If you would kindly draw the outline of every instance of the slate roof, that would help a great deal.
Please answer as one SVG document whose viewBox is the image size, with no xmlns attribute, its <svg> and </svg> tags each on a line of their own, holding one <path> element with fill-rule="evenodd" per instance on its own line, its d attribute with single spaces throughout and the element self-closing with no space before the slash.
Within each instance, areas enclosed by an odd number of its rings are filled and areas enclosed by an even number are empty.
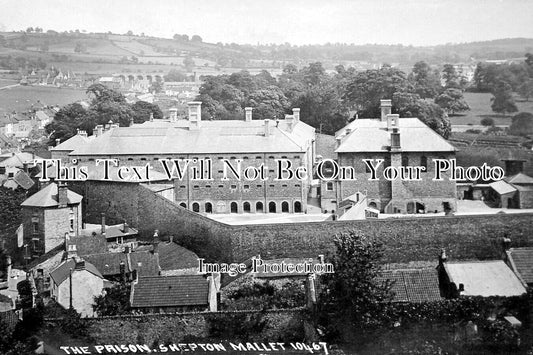
<svg viewBox="0 0 533 355">
<path fill-rule="evenodd" d="M 129 236 L 133 236 L 138 234 L 138 230 L 128 225 L 128 229 L 129 230 L 125 231 L 123 222 L 121 224 L 106 226 L 105 233 L 105 238 L 108 239 L 114 238 L 122 236 L 124 237 Z M 86 226 L 86 228 L 81 231 L 79 235 L 84 236 L 91 237 L 93 232 L 94 232 L 101 237 L 101 225 L 95 225 Z"/>
<path fill-rule="evenodd" d="M 20 206 L 46 207 L 54 207 L 59 205 L 58 200 L 58 187 L 56 183 L 50 183 L 49 185 L 42 189 L 25 200 Z M 67 193 L 68 204 L 77 204 L 81 203 L 83 197 L 75 192 L 68 190 Z"/>
<path fill-rule="evenodd" d="M 533 248 L 529 247 L 522 248 L 512 248 L 507 251 L 507 255 L 512 268 L 517 275 L 521 278 L 521 280 L 527 284 L 533 283 Z"/>
<path fill-rule="evenodd" d="M 158 246 L 159 264 L 162 270 L 176 270 L 194 268 L 198 267 L 198 255 L 191 251 L 173 242 L 161 242 Z M 153 250 L 153 245 L 144 245 L 138 247 L 135 251 L 149 251 Z"/>
<path fill-rule="evenodd" d="M 387 131 L 387 122 L 379 119 L 356 119 L 336 133 L 336 137 L 340 137 L 344 136 L 340 145 L 335 151 L 338 153 L 355 152 L 389 152 L 391 131 Z M 401 151 L 408 152 L 452 152 L 456 150 L 453 145 L 449 144 L 447 141 L 417 118 L 400 118 L 398 121 L 399 127 Z M 346 135 L 346 129 L 350 129 L 353 131 Z"/>
<path fill-rule="evenodd" d="M 26 152 L 22 152 L 18 153 L 7 155 L 0 156 L 0 166 L 5 167 L 12 167 L 23 168 L 25 162 L 26 163 L 32 164 L 35 159 L 42 159 L 34 154 Z"/>
<path fill-rule="evenodd" d="M 481 296 L 485 297 L 494 296 L 505 296 L 503 297 L 518 296 L 524 294 L 526 290 L 521 282 L 509 267 L 501 260 L 493 261 L 454 262 L 448 262 L 443 265 L 451 283 L 455 283 L 458 288 L 460 283 L 464 285 L 464 291 L 460 295 L 469 296 Z"/>
<path fill-rule="evenodd" d="M 500 195 L 502 195 L 515 192 L 517 191 L 515 187 L 508 183 L 503 180 L 493 182 L 488 185 Z"/>
<path fill-rule="evenodd" d="M 113 276 L 120 275 L 120 264 L 122 261 L 125 265 L 125 272 L 130 273 L 136 270 L 140 276 L 155 276 L 159 275 L 159 266 L 158 255 L 147 252 L 141 251 L 127 254 L 118 252 L 110 252 L 87 255 L 83 257 L 90 262 L 105 276 Z"/>
<path fill-rule="evenodd" d="M 384 282 L 388 280 L 392 281 L 391 292 L 394 294 L 393 298 L 393 302 L 409 302 L 416 303 L 436 301 L 443 299 L 440 294 L 438 275 L 437 270 L 433 268 L 429 269 L 414 269 L 392 270 L 383 271 L 378 279 L 379 282 Z"/>
<path fill-rule="evenodd" d="M 335 136 L 328 135 L 322 134 L 316 134 L 316 155 L 321 155 L 325 159 L 336 159 L 337 157 L 335 151 L 336 145 L 336 141 Z"/>
<path fill-rule="evenodd" d="M 91 141 L 95 138 L 94 136 L 90 136 L 86 137 L 79 134 L 76 134 L 76 135 L 70 138 L 56 146 L 50 149 L 52 151 L 72 151 L 78 148 Z"/>
<path fill-rule="evenodd" d="M 76 266 L 76 261 L 72 258 L 67 260 L 52 271 L 51 271 L 50 275 L 56 285 L 60 285 L 69 277 L 71 268 L 73 271 Z M 96 269 L 94 265 L 86 261 L 85 262 L 85 269 L 91 273 L 103 279 L 103 277 L 100 272 Z"/>
<path fill-rule="evenodd" d="M 130 127 L 118 127 L 106 132 L 89 143 L 73 151 L 71 155 L 77 156 L 96 155 L 122 155 L 155 154 L 159 155 L 170 154 L 196 154 L 227 153 L 304 152 L 304 136 L 314 133 L 314 129 L 301 121 L 296 124 L 289 134 L 287 122 L 280 120 L 278 128 L 275 121 L 270 121 L 270 136 L 264 136 L 264 120 L 253 120 L 249 122 L 237 120 L 201 121 L 201 128 L 197 130 L 188 130 L 188 120 L 172 122 L 148 122 Z"/>
<path fill-rule="evenodd" d="M 70 245 L 76 245 L 76 250 L 78 255 L 83 256 L 93 254 L 104 253 L 108 252 L 107 242 L 105 238 L 101 234 L 97 233 L 96 235 L 83 235 L 71 237 L 68 243 Z"/>
<path fill-rule="evenodd" d="M 35 183 L 34 182 L 26 172 L 22 170 L 20 170 L 14 175 L 13 179 L 17 184 L 26 190 L 30 189 Z"/>
<path fill-rule="evenodd" d="M 208 306 L 208 294 L 209 286 L 208 281 L 204 276 L 198 275 L 181 275 L 179 276 L 169 276 L 143 277 L 139 278 L 138 282 L 133 284 L 132 289 L 132 308 L 155 307 L 194 306 Z"/>
<path fill-rule="evenodd" d="M 518 174 L 508 177 L 504 178 L 505 181 L 511 184 L 533 184 L 533 177 L 531 177 L 527 175 L 522 173 L 518 173 Z"/>
</svg>

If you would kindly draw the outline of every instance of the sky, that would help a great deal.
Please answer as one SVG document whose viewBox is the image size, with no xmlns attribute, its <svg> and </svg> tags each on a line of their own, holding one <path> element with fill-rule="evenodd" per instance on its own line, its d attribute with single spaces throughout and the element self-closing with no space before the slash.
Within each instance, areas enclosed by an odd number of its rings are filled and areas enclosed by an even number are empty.
<svg viewBox="0 0 533 355">
<path fill-rule="evenodd" d="M 60 31 L 80 29 L 90 32 L 102 32 L 125 33 L 130 30 L 134 33 L 170 38 L 175 34 L 200 35 L 204 42 L 212 42 L 248 44 L 289 43 L 298 45 L 331 43 L 380 44 L 397 44 L 421 46 L 489 40 L 494 39 L 520 37 L 533 38 L 533 0 L 290 0 L 58 0 L 0 0 L 0 31 L 21 30 L 31 26 Z"/>
</svg>

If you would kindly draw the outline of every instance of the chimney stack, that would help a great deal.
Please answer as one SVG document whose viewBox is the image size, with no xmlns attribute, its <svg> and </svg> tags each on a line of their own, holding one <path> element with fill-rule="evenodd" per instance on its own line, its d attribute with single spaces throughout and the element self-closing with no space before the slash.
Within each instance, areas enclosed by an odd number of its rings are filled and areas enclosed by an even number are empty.
<svg viewBox="0 0 533 355">
<path fill-rule="evenodd" d="M 82 136 L 83 137 L 87 137 L 87 132 L 84 130 L 79 130 L 78 128 L 78 135 Z"/>
<path fill-rule="evenodd" d="M 77 252 L 77 246 L 74 244 L 67 246 L 67 257 L 68 259 L 79 256 L 78 255 Z"/>
<path fill-rule="evenodd" d="M 400 134 L 398 128 L 393 128 L 393 130 L 391 134 L 391 151 L 398 151 L 401 149 L 400 138 Z"/>
<path fill-rule="evenodd" d="M 134 125 L 134 121 L 133 117 L 131 117 L 129 123 L 129 127 L 132 127 Z"/>
<path fill-rule="evenodd" d="M 269 137 L 270 133 L 270 121 L 269 119 L 265 119 L 264 122 L 264 135 L 265 137 Z"/>
<path fill-rule="evenodd" d="M 151 112 L 149 118 L 150 122 L 153 122 L 154 118 L 153 112 Z"/>
<path fill-rule="evenodd" d="M 387 117 L 387 115 L 391 114 L 392 106 L 392 100 L 388 99 L 386 100 L 381 99 L 383 100 L 380 100 L 381 106 L 381 121 L 386 121 Z"/>
<path fill-rule="evenodd" d="M 101 233 L 104 237 L 105 236 L 106 230 L 106 224 L 105 213 L 101 213 Z"/>
<path fill-rule="evenodd" d="M 68 203 L 68 191 L 67 187 L 65 183 L 59 182 L 58 185 L 58 201 L 59 207 L 66 207 Z"/>
<path fill-rule="evenodd" d="M 399 128 L 399 114 L 389 114 L 386 116 L 387 124 L 387 130 L 390 131 L 390 130 L 395 128 Z"/>
<path fill-rule="evenodd" d="M 294 127 L 295 119 L 294 117 L 295 116 L 286 114 L 285 116 L 285 120 L 287 123 L 289 131 L 292 131 L 293 125 Z"/>
<path fill-rule="evenodd" d="M 153 246 L 153 252 L 154 254 L 158 253 L 159 237 L 159 231 L 155 229 L 152 242 Z"/>
<path fill-rule="evenodd" d="M 253 108 L 251 107 L 245 107 L 245 121 L 247 122 L 251 122 L 252 120 L 252 112 Z"/>
<path fill-rule="evenodd" d="M 60 144 L 60 140 L 58 137 L 55 141 L 56 144 L 54 145 L 57 146 Z"/>
<path fill-rule="evenodd" d="M 104 130 L 104 129 L 103 125 L 98 125 L 95 127 L 94 134 L 97 137 L 102 135 Z"/>
<path fill-rule="evenodd" d="M 293 111 L 293 115 L 295 124 L 297 124 L 300 120 L 300 108 L 293 108 L 292 111 Z"/>
<path fill-rule="evenodd" d="M 123 223 L 123 233 L 128 233 L 129 231 L 129 227 L 127 223 L 126 222 L 125 220 Z"/>
<path fill-rule="evenodd" d="M 169 109 L 170 115 L 170 122 L 176 122 L 177 120 L 177 110 L 178 112 L 177 108 L 171 108 Z"/>
<path fill-rule="evenodd" d="M 187 103 L 188 107 L 189 129 L 192 130 L 196 130 L 200 129 L 201 123 L 201 106 L 202 102 L 194 101 Z"/>
</svg>

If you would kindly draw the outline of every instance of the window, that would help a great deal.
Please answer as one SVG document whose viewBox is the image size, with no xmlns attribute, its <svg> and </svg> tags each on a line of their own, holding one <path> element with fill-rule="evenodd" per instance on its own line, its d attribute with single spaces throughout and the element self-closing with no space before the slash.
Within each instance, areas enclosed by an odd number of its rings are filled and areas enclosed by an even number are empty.
<svg viewBox="0 0 533 355">
<path fill-rule="evenodd" d="M 262 188 L 264 186 L 261 185 L 257 185 L 257 188 Z"/>
<path fill-rule="evenodd" d="M 287 159 L 287 156 L 281 156 L 282 159 Z"/>
<path fill-rule="evenodd" d="M 212 213 L 212 204 L 210 202 L 206 202 L 208 203 L 205 203 L 205 212 L 208 213 Z"/>
<path fill-rule="evenodd" d="M 285 201 L 283 201 L 282 204 L 282 212 L 289 212 L 289 203 Z"/>
<path fill-rule="evenodd" d="M 183 202 L 178 205 L 182 206 L 180 207 L 187 208 L 187 205 Z"/>
<path fill-rule="evenodd" d="M 193 189 L 198 190 L 199 189 L 199 185 L 195 185 L 194 184 Z"/>
<path fill-rule="evenodd" d="M 250 188 L 250 187 L 251 186 L 247 185 L 242 186 L 245 188 L 243 189 L 247 189 L 246 190 Z"/>
<path fill-rule="evenodd" d="M 223 185 L 218 185 L 218 188 L 223 188 L 225 186 Z"/>
<path fill-rule="evenodd" d="M 296 187 L 298 188 L 302 186 L 299 184 L 295 184 L 295 188 Z"/>
<path fill-rule="evenodd" d="M 285 188 L 289 185 L 286 184 L 283 184 L 282 187 Z"/>
<path fill-rule="evenodd" d="M 269 210 L 269 213 L 276 213 L 276 203 L 274 202 L 269 202 L 268 206 Z"/>
<path fill-rule="evenodd" d="M 181 185 L 180 188 L 184 189 L 187 187 L 185 185 Z"/>
<path fill-rule="evenodd" d="M 261 202 L 257 202 L 256 205 L 256 212 L 258 213 L 262 213 L 263 211 L 263 203 Z"/>
<path fill-rule="evenodd" d="M 245 156 L 244 155 L 243 160 L 248 160 L 248 158 L 249 157 Z"/>
<path fill-rule="evenodd" d="M 207 185 L 204 187 L 208 188 L 211 188 L 211 185 Z"/>
<path fill-rule="evenodd" d="M 236 202 L 231 202 L 230 207 L 230 212 L 233 213 L 237 213 L 238 211 L 238 206 Z"/>
<path fill-rule="evenodd" d="M 276 186 L 272 184 L 269 185 L 270 188 L 274 188 Z"/>
<path fill-rule="evenodd" d="M 199 212 L 199 204 L 195 202 L 194 204 L 193 202 L 192 209 L 194 212 Z"/>
<path fill-rule="evenodd" d="M 267 158 L 271 159 L 274 159 L 274 156 L 270 156 Z"/>
<path fill-rule="evenodd" d="M 333 191 L 333 182 L 327 182 L 326 186 L 326 190 L 329 191 Z"/>
<path fill-rule="evenodd" d="M 407 155 L 402 155 L 402 163 L 401 163 L 403 167 L 405 167 L 409 166 L 409 159 Z"/>
<path fill-rule="evenodd" d="M 231 185 L 231 189 L 235 189 L 238 187 L 235 185 Z"/>
<path fill-rule="evenodd" d="M 301 203 L 299 201 L 295 201 L 294 204 L 294 212 L 296 213 L 300 213 L 302 212 Z"/>
<path fill-rule="evenodd" d="M 262 159 L 262 157 L 260 156 L 256 156 L 256 159 Z"/>
<path fill-rule="evenodd" d="M 420 160 L 420 165 L 425 168 L 426 168 L 426 172 L 427 170 L 427 158 L 426 156 L 422 156 Z"/>
<path fill-rule="evenodd" d="M 250 213 L 251 211 L 251 207 L 249 202 L 244 202 L 243 205 L 243 211 L 246 213 Z"/>
</svg>

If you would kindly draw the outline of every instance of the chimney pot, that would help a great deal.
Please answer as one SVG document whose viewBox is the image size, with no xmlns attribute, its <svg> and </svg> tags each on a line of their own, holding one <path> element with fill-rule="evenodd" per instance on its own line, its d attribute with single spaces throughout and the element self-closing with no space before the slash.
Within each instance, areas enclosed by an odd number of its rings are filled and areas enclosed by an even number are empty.
<svg viewBox="0 0 533 355">
<path fill-rule="evenodd" d="M 399 114 L 389 114 L 386 116 L 387 124 L 387 130 L 391 130 L 391 128 L 399 128 Z"/>
<path fill-rule="evenodd" d="M 269 119 L 265 119 L 264 122 L 264 136 L 267 137 L 270 135 L 270 121 Z"/>
<path fill-rule="evenodd" d="M 251 107 L 245 107 L 245 121 L 247 122 L 251 122 L 252 120 L 252 114 L 253 108 Z"/>
<path fill-rule="evenodd" d="M 388 99 L 382 99 L 381 101 L 380 99 L 381 109 L 381 121 L 385 121 L 386 119 L 388 114 L 391 114 L 392 106 L 392 100 Z"/>
</svg>

